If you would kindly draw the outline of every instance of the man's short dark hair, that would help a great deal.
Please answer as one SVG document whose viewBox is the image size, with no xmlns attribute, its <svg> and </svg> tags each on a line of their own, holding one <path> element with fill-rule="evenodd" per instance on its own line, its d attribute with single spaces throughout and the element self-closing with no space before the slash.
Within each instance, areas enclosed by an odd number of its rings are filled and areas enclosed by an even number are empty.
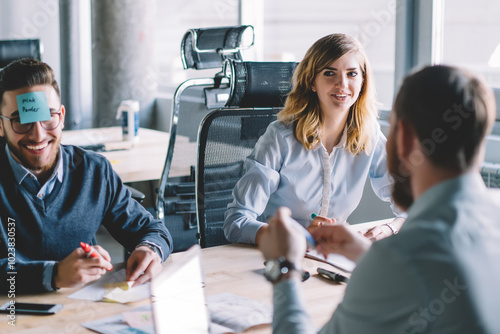
<svg viewBox="0 0 500 334">
<path fill-rule="evenodd" d="M 0 71 L 0 108 L 2 105 L 4 92 L 37 85 L 51 85 L 56 91 L 59 96 L 60 96 L 59 86 L 58 85 L 52 68 L 47 64 L 37 60 L 29 58 L 23 58 L 12 62 Z"/>
<path fill-rule="evenodd" d="M 429 66 L 409 76 L 404 80 L 394 104 L 395 119 L 406 121 L 413 126 L 423 149 L 434 165 L 459 171 L 464 171 L 471 167 L 486 134 L 490 131 L 493 124 L 496 111 L 495 102 L 493 94 L 484 81 L 464 70 L 448 66 Z"/>
</svg>

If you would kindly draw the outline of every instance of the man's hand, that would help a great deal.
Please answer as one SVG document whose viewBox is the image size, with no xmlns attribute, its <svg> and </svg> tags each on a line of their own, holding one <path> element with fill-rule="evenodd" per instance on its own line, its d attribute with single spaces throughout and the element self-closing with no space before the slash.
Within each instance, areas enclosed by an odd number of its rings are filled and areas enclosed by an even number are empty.
<svg viewBox="0 0 500 334">
<path fill-rule="evenodd" d="M 257 231 L 255 239 L 255 242 L 258 246 L 261 242 L 262 235 L 266 234 L 269 228 L 269 225 L 267 224 L 263 224 Z"/>
<path fill-rule="evenodd" d="M 335 225 L 331 226 L 321 226 L 311 234 L 318 243 L 316 250 L 325 256 L 331 253 L 338 253 L 356 262 L 359 258 L 362 255 L 370 248 L 371 244 L 370 240 L 356 232 L 352 231 L 345 225 Z"/>
<path fill-rule="evenodd" d="M 162 270 L 161 259 L 157 253 L 147 246 L 142 245 L 136 248 L 131 254 L 127 262 L 126 275 L 126 281 L 134 281 L 133 286 L 139 285 L 144 283 L 148 281 Z"/>
<path fill-rule="evenodd" d="M 88 258 L 86 253 L 80 247 L 74 250 L 72 253 L 62 260 L 58 262 L 57 274 L 54 278 L 54 283 L 57 288 L 74 287 L 80 286 L 84 284 L 98 279 L 105 274 L 107 270 L 111 270 L 113 266 L 110 262 L 111 258 L 106 250 L 99 246 L 92 246 L 103 257 Z"/>
<path fill-rule="evenodd" d="M 262 252 L 266 260 L 284 257 L 298 268 L 301 268 L 301 262 L 304 256 L 306 249 L 306 243 L 304 235 L 288 222 L 291 218 L 291 211 L 287 208 L 283 207 L 278 209 L 276 213 L 268 222 L 269 224 L 268 228 L 263 231 L 259 244 L 259 248 Z"/>
<path fill-rule="evenodd" d="M 326 225 L 331 225 L 335 224 L 336 220 L 333 218 L 329 218 L 321 216 L 316 216 L 311 223 L 307 228 L 307 230 L 311 233 L 321 226 Z"/>
</svg>

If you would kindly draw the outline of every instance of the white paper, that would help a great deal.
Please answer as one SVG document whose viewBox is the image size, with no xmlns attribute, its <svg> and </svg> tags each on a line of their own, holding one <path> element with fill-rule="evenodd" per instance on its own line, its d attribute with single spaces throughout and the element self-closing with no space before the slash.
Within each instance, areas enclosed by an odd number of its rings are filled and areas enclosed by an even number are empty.
<svg viewBox="0 0 500 334">
<path fill-rule="evenodd" d="M 119 314 L 117 315 L 84 323 L 81 325 L 84 327 L 99 333 L 108 334 L 114 334 L 118 333 L 129 334 L 155 334 L 154 330 L 152 326 L 148 328 L 133 328 L 127 323 L 125 318 L 123 314 Z M 139 312 L 143 311 L 146 312 L 151 311 L 151 306 L 149 305 L 135 309 L 129 312 Z"/>
<path fill-rule="evenodd" d="M 315 250 L 307 250 L 306 257 L 321 261 L 327 263 L 344 271 L 349 273 L 353 271 L 356 265 L 356 263 L 350 260 L 344 256 L 339 254 L 329 254 L 326 260 L 323 255 L 319 253 Z"/>
<path fill-rule="evenodd" d="M 101 301 L 106 294 L 105 285 L 111 283 L 122 282 L 126 280 L 126 272 L 124 268 L 115 272 L 108 273 L 100 279 L 68 296 L 68 298 L 93 301 Z M 122 291 L 113 291 L 114 295 L 111 298 L 117 298 L 116 302 L 122 302 L 122 303 L 138 301 L 150 297 L 150 281 L 143 284 L 132 288 L 126 291 L 116 288 Z"/>
<path fill-rule="evenodd" d="M 272 323 L 272 306 L 266 305 L 254 300 L 229 293 L 221 293 L 207 298 L 210 315 L 212 324 L 216 323 L 216 326 L 211 325 L 211 334 L 222 333 L 227 333 L 230 328 L 230 332 L 239 333 L 253 326 L 261 324 L 268 324 Z"/>
<path fill-rule="evenodd" d="M 261 324 L 270 324 L 272 321 L 272 306 L 263 304 L 257 301 L 229 293 L 223 293 L 207 297 L 208 307 L 211 315 L 210 334 L 235 333 L 239 333 L 253 326 Z M 98 333 L 109 334 L 122 333 L 133 334 L 154 334 L 154 329 L 148 326 L 144 326 L 132 328 L 123 314 L 113 316 L 84 323 L 81 325 Z M 151 311 L 151 305 L 147 305 L 130 311 L 127 313 L 140 312 L 146 312 Z"/>
</svg>

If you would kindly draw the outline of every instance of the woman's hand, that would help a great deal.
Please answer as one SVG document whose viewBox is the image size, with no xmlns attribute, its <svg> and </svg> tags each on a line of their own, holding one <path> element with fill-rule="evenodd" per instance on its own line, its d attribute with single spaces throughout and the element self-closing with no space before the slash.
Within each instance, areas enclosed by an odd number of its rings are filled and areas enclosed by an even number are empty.
<svg viewBox="0 0 500 334">
<path fill-rule="evenodd" d="M 321 216 L 315 216 L 315 217 L 311 223 L 307 228 L 307 229 L 311 234 L 320 227 L 326 225 L 331 225 L 335 224 L 336 220 L 333 218 L 329 218 Z"/>
<path fill-rule="evenodd" d="M 380 240 L 398 233 L 405 221 L 405 218 L 398 217 L 388 224 L 384 224 L 373 227 L 361 233 L 366 237 L 373 242 L 374 241 Z"/>
<path fill-rule="evenodd" d="M 373 227 L 367 230 L 363 235 L 371 241 L 375 241 L 383 239 L 392 235 L 393 233 L 391 229 L 386 225 L 384 224 L 385 225 L 381 225 Z"/>
</svg>

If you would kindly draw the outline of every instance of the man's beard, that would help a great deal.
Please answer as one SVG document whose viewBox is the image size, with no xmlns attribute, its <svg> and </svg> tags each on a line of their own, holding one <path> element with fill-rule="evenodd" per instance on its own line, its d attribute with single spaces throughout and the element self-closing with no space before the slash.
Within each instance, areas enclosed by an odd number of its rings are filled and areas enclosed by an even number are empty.
<svg viewBox="0 0 500 334">
<path fill-rule="evenodd" d="M 31 171 L 38 172 L 45 172 L 53 169 L 57 161 L 57 158 L 60 147 L 60 139 L 55 143 L 57 148 L 53 153 L 48 164 L 42 165 L 39 163 L 39 159 L 36 159 L 34 163 L 32 162 L 24 156 L 18 147 L 12 145 L 10 141 L 6 138 L 7 144 L 12 155 L 16 157 L 24 167 Z"/>
<path fill-rule="evenodd" d="M 394 203 L 403 210 L 407 211 L 412 204 L 413 204 L 414 200 L 411 190 L 411 177 L 410 173 L 398 157 L 396 148 L 394 141 L 390 141 L 388 147 L 387 151 L 388 167 L 390 174 L 394 180 L 392 191 L 392 195 Z"/>
</svg>

